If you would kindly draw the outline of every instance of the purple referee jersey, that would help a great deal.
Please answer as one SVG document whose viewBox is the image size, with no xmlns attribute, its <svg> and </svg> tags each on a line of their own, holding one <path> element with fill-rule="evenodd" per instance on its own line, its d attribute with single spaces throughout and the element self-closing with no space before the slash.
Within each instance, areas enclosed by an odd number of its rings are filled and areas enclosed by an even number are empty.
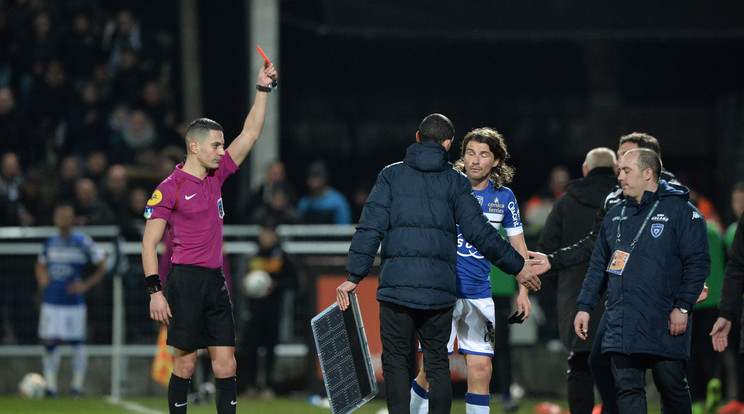
<svg viewBox="0 0 744 414">
<path fill-rule="evenodd" d="M 161 218 L 167 221 L 169 234 L 173 245 L 173 253 L 170 263 L 194 265 L 210 268 L 218 268 L 223 264 L 222 243 L 224 208 L 220 189 L 226 178 L 236 172 L 239 168 L 226 150 L 217 169 L 208 171 L 204 179 L 202 180 L 182 170 L 183 164 L 177 165 L 173 173 L 158 186 L 147 203 L 144 215 L 146 219 Z"/>
</svg>

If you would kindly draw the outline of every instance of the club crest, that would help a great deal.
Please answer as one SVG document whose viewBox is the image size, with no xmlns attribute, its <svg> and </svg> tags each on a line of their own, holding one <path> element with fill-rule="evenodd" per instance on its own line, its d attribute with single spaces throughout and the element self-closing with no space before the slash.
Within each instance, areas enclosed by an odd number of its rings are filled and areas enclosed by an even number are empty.
<svg viewBox="0 0 744 414">
<path fill-rule="evenodd" d="M 656 223 L 651 226 L 651 233 L 654 238 L 658 238 L 662 233 L 664 229 L 664 225 L 662 224 Z"/>
<path fill-rule="evenodd" d="M 483 205 L 484 197 L 480 195 L 476 195 L 476 199 L 477 199 L 480 205 Z"/>
</svg>

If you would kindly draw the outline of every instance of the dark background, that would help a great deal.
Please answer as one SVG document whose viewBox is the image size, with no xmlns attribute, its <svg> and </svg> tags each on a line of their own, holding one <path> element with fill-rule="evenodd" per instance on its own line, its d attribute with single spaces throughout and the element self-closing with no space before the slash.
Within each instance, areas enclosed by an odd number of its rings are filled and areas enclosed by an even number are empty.
<svg viewBox="0 0 744 414">
<path fill-rule="evenodd" d="M 517 174 L 511 186 L 519 200 L 526 200 L 545 182 L 550 169 L 557 164 L 566 164 L 574 179 L 580 175 L 580 165 L 587 150 L 601 145 L 616 149 L 619 136 L 635 131 L 648 132 L 660 140 L 665 167 L 679 176 L 683 182 L 714 200 L 726 223 L 731 220 L 728 204 L 728 190 L 735 181 L 744 179 L 742 126 L 743 102 L 744 3 L 713 1 L 704 2 L 534 1 L 480 2 L 476 1 L 442 2 L 332 0 L 282 1 L 280 30 L 281 58 L 276 64 L 281 76 L 281 159 L 287 164 L 290 177 L 302 192 L 306 165 L 316 159 L 324 159 L 332 170 L 331 184 L 348 195 L 357 187 L 371 187 L 380 168 L 403 157 L 421 119 L 431 112 L 445 113 L 454 123 L 458 140 L 473 127 L 492 126 L 505 135 Z M 249 12 L 243 2 L 199 2 L 205 116 L 219 118 L 228 131 L 240 131 L 256 70 L 247 67 L 245 32 Z M 453 147 L 451 154 L 454 159 L 460 150 Z"/>
</svg>

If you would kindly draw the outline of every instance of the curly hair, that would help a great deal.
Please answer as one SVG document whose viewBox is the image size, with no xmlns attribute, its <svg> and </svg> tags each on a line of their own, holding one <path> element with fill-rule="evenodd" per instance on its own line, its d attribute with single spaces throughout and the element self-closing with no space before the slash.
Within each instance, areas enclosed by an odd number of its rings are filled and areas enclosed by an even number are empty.
<svg viewBox="0 0 744 414">
<path fill-rule="evenodd" d="M 505 141 L 502 135 L 492 128 L 482 127 L 470 131 L 463 139 L 461 146 L 461 158 L 454 163 L 454 168 L 464 172 L 465 168 L 464 158 L 467 144 L 472 141 L 488 144 L 490 150 L 494 155 L 495 159 L 500 159 L 500 162 L 491 171 L 489 177 L 493 182 L 494 186 L 498 188 L 510 183 L 514 179 L 515 168 L 506 164 L 509 155 Z"/>
</svg>

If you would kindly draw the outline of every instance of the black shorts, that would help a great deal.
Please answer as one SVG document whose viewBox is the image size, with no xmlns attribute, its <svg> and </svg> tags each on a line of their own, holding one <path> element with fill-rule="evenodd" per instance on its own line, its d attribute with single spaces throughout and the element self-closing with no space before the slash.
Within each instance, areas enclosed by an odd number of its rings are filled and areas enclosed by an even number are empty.
<svg viewBox="0 0 744 414">
<path fill-rule="evenodd" d="M 165 286 L 164 293 L 169 305 L 172 315 L 168 328 L 167 344 L 185 350 L 193 350 L 210 346 L 230 346 L 235 347 L 235 329 L 231 303 L 224 276 L 221 269 L 211 269 L 198 266 L 177 264 L 171 266 Z"/>
</svg>

